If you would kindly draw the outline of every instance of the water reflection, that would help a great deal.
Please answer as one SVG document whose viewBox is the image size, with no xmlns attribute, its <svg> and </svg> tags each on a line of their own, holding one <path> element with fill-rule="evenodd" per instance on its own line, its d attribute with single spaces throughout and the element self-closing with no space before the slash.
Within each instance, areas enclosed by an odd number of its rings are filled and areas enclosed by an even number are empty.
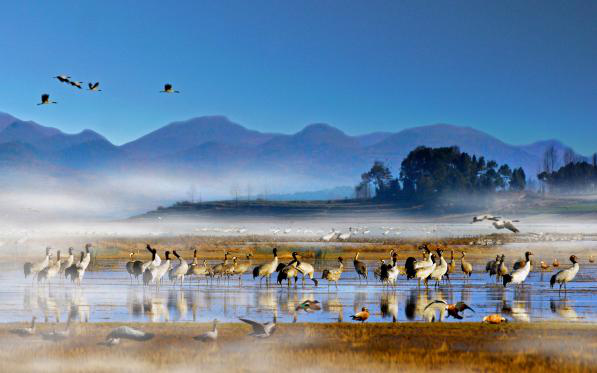
<svg viewBox="0 0 597 373">
<path fill-rule="evenodd" d="M 558 297 L 557 291 L 549 288 L 548 275 L 541 282 L 541 272 L 532 272 L 524 287 L 505 287 L 487 280 L 486 274 L 476 273 L 465 283 L 459 271 L 452 276 L 450 285 L 445 284 L 437 288 L 417 288 L 416 283 L 399 278 L 396 287 L 386 288 L 373 281 L 359 283 L 353 271 L 340 281 L 337 289 L 324 286 L 315 287 L 309 284 L 295 288 L 259 285 L 247 273 L 243 279 L 243 286 L 239 286 L 238 281 L 216 281 L 208 285 L 194 281 L 183 286 L 172 287 L 167 281 L 158 289 L 130 283 L 130 277 L 118 265 L 116 271 L 109 270 L 92 272 L 80 288 L 69 283 L 39 286 L 23 280 L 21 270 L 0 271 L 0 281 L 7 285 L 0 290 L 0 321 L 26 321 L 33 315 L 47 322 L 58 322 L 70 317 L 72 321 L 88 322 L 105 321 L 209 321 L 216 317 L 223 322 L 237 321 L 239 316 L 268 321 L 274 314 L 283 322 L 299 321 L 303 322 L 344 322 L 347 316 L 367 306 L 371 311 L 370 322 L 425 321 L 424 308 L 434 300 L 443 300 L 449 303 L 463 301 L 477 311 L 466 316 L 469 321 L 478 321 L 489 313 L 502 313 L 513 321 L 525 322 L 554 319 L 569 321 L 584 320 L 597 320 L 597 299 L 593 292 L 597 275 L 597 266 L 582 267 L 580 279 L 569 284 L 567 298 Z M 304 300 L 319 300 L 322 310 L 311 313 L 295 311 Z M 333 261 L 317 260 L 316 269 L 336 265 Z M 367 265 L 373 269 L 373 262 Z"/>
</svg>

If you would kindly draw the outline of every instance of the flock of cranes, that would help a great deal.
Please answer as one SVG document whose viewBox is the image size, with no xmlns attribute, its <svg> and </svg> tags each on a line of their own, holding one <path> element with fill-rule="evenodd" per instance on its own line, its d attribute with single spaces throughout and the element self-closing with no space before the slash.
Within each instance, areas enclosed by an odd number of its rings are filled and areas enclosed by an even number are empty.
<svg viewBox="0 0 597 373">
<path fill-rule="evenodd" d="M 291 253 L 292 259 L 286 263 L 280 262 L 277 248 L 272 248 L 272 259 L 264 262 L 253 267 L 252 253 L 248 253 L 243 261 L 226 251 L 222 262 L 210 266 L 205 259 L 200 262 L 195 249 L 192 260 L 189 264 L 176 250 L 164 252 L 164 260 L 160 256 L 157 250 L 146 244 L 146 250 L 152 256 L 148 261 L 135 260 L 135 254 L 131 252 L 125 266 L 131 280 L 142 278 L 143 285 L 159 287 L 167 278 L 172 284 L 183 286 L 185 279 L 195 277 L 199 283 L 202 277 L 206 282 L 225 279 L 229 281 L 237 275 L 239 287 L 245 274 L 252 273 L 253 280 L 259 278 L 259 285 L 265 280 L 266 286 L 272 285 L 272 276 L 276 274 L 276 282 L 281 287 L 285 281 L 290 288 L 293 279 L 295 288 L 300 277 L 304 286 L 308 278 L 316 288 L 319 284 L 314 266 L 303 259 L 297 251 Z M 429 244 L 422 244 L 419 248 L 423 257 L 408 256 L 402 266 L 398 262 L 398 252 L 392 249 L 387 262 L 383 258 L 379 260 L 379 265 L 373 269 L 374 278 L 386 287 L 395 287 L 400 276 L 404 276 L 407 280 L 416 279 L 419 287 L 423 281 L 426 288 L 432 280 L 434 288 L 450 282 L 450 276 L 457 268 L 454 250 L 450 250 L 450 262 L 444 256 L 445 247 L 438 247 L 432 251 Z M 86 244 L 77 261 L 71 247 L 68 251 L 68 256 L 63 263 L 59 249 L 54 260 L 51 247 L 46 248 L 45 255 L 39 262 L 26 262 L 23 267 L 25 278 L 31 276 L 33 280 L 50 284 L 60 274 L 80 286 L 91 260 L 90 244 Z M 497 255 L 495 259 L 487 262 L 484 270 L 505 287 L 509 285 L 522 286 L 530 273 L 532 265 L 531 260 L 532 252 L 527 251 L 523 259 L 515 262 L 510 272 L 505 262 L 505 254 Z M 580 268 L 577 257 L 573 254 L 570 258 L 572 266 L 553 275 L 550 280 L 551 287 L 558 283 L 560 290 L 567 291 L 566 284 L 575 278 Z M 344 260 L 342 256 L 337 258 L 338 265 L 322 269 L 320 278 L 326 280 L 329 288 L 333 283 L 337 289 L 345 269 Z M 360 253 L 356 252 L 352 261 L 359 283 L 368 282 L 369 271 L 365 262 L 359 259 Z M 461 250 L 460 267 L 465 283 L 474 271 L 473 264 L 466 260 L 466 253 Z M 546 271 L 549 267 L 541 261 L 541 270 Z M 558 267 L 559 263 L 554 260 L 553 266 Z"/>
<path fill-rule="evenodd" d="M 71 80 L 71 77 L 66 75 L 60 75 L 53 77 L 60 82 L 71 86 L 76 88 L 80 90 L 83 89 L 83 82 L 79 81 Z M 37 105 L 57 104 L 58 102 L 51 100 L 49 93 L 43 93 L 41 96 L 41 101 Z M 88 86 L 87 90 L 93 92 L 101 92 L 100 86 L 100 82 L 88 82 L 87 86 Z M 180 91 L 174 89 L 171 83 L 165 83 L 163 90 L 159 91 L 161 93 L 180 93 Z"/>
</svg>

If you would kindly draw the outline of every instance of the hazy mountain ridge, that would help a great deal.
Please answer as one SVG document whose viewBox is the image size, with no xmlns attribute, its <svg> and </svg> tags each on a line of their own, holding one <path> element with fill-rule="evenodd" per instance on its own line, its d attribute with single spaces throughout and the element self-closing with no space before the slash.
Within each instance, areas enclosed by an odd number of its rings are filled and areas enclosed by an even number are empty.
<svg viewBox="0 0 597 373">
<path fill-rule="evenodd" d="M 58 129 L 20 120 L 0 112 L 0 166 L 8 168 L 26 165 L 89 172 L 108 167 L 116 169 L 148 169 L 175 170 L 213 176 L 226 174 L 258 172 L 262 175 L 288 175 L 304 177 L 317 181 L 327 180 L 327 185 L 344 185 L 358 182 L 361 173 L 366 171 L 374 160 L 388 161 L 396 174 L 403 158 L 416 146 L 423 145 L 435 147 L 457 145 L 464 151 L 516 167 L 523 166 L 528 176 L 534 176 L 540 168 L 542 155 L 548 146 L 555 146 L 560 153 L 569 147 L 556 140 L 539 141 L 532 144 L 520 146 L 508 144 L 486 133 L 473 128 L 444 124 L 438 124 L 405 129 L 395 133 L 379 132 L 357 136 L 351 136 L 328 124 L 320 123 L 309 125 L 295 134 L 264 133 L 248 129 L 222 116 L 205 116 L 169 124 L 121 146 L 116 146 L 95 131 L 87 130 L 74 134 L 66 134 Z"/>
</svg>

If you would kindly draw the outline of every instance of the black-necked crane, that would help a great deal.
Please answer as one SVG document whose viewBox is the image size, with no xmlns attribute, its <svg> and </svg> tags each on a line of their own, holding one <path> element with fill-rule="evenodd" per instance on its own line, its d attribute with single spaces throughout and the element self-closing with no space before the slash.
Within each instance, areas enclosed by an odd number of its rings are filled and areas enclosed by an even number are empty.
<svg viewBox="0 0 597 373">
<path fill-rule="evenodd" d="M 60 75 L 53 78 L 55 78 L 59 81 L 63 83 L 70 83 L 70 80 L 68 80 L 72 77 L 64 75 Z"/>
<path fill-rule="evenodd" d="M 10 333 L 20 335 L 18 336 L 24 337 L 31 336 L 35 334 L 36 332 L 36 323 L 35 325 L 36 320 L 36 316 L 33 316 L 29 327 L 21 328 L 14 329 L 10 330 Z"/>
<path fill-rule="evenodd" d="M 380 263 L 380 265 L 376 268 L 375 268 L 373 272 L 374 274 L 374 278 L 379 280 L 381 272 L 381 267 L 384 262 L 385 264 L 385 260 L 381 260 Z M 394 249 L 391 249 L 390 254 L 390 260 L 391 262 L 393 257 L 394 251 Z"/>
<path fill-rule="evenodd" d="M 39 262 L 35 263 L 28 262 L 24 264 L 24 274 L 26 279 L 30 274 L 34 278 L 43 270 L 49 265 L 51 256 L 50 249 L 48 246 L 46 249 L 46 254 L 43 260 Z"/>
<path fill-rule="evenodd" d="M 246 319 L 240 318 L 239 319 L 244 322 L 248 324 L 252 327 L 252 332 L 248 336 L 253 336 L 259 338 L 265 338 L 269 337 L 275 333 L 276 329 L 276 320 L 274 315 L 274 319 L 272 322 L 262 323 Z"/>
<path fill-rule="evenodd" d="M 38 282 L 45 280 L 49 283 L 47 284 L 50 285 L 50 280 L 55 277 L 60 273 L 61 264 L 60 259 L 60 250 L 57 251 L 57 256 L 56 260 L 53 264 L 49 264 L 44 270 L 40 271 L 37 278 Z"/>
<path fill-rule="evenodd" d="M 569 268 L 558 272 L 552 276 L 550 280 L 550 285 L 552 289 L 556 282 L 559 284 L 559 293 L 560 293 L 563 285 L 566 295 L 567 289 L 566 284 L 574 279 L 577 274 L 579 270 L 579 264 L 575 255 L 573 255 L 569 258 L 573 265 Z"/>
<path fill-rule="evenodd" d="M 148 243 L 146 246 L 146 250 L 152 255 L 152 259 L 141 264 L 141 271 L 142 275 L 148 268 L 158 266 L 161 262 L 161 260 L 158 261 L 159 257 L 157 254 L 157 250 L 152 248 Z"/>
<path fill-rule="evenodd" d="M 91 91 L 101 91 L 103 90 L 99 89 L 99 84 L 101 83 L 97 82 L 93 83 L 89 82 L 88 85 L 88 90 Z"/>
<path fill-rule="evenodd" d="M 362 323 L 363 323 L 368 319 L 370 315 L 369 311 L 366 307 L 362 307 L 361 311 L 355 314 L 350 316 L 352 320 L 359 321 Z"/>
<path fill-rule="evenodd" d="M 443 300 L 434 300 L 426 306 L 424 310 L 424 314 L 429 322 L 439 321 L 439 322 L 443 321 L 444 315 L 447 311 L 448 317 L 452 316 L 453 318 L 461 320 L 463 316 L 459 314 L 467 309 L 476 312 L 465 303 L 463 302 L 458 302 L 454 304 L 449 304 Z M 436 320 L 435 315 L 437 310 L 439 310 L 439 319 Z"/>
<path fill-rule="evenodd" d="M 465 255 L 466 255 L 464 251 L 461 251 L 461 269 L 465 276 L 465 280 L 467 275 L 470 279 L 471 276 L 473 271 L 473 267 L 471 263 L 465 260 Z"/>
<path fill-rule="evenodd" d="M 492 315 L 485 316 L 482 320 L 483 323 L 492 324 L 499 324 L 508 322 L 508 320 L 501 315 L 499 314 L 490 314 Z"/>
<path fill-rule="evenodd" d="M 527 251 L 525 254 L 526 261 L 524 266 L 515 270 L 511 274 L 507 274 L 502 277 L 503 281 L 503 286 L 506 287 L 508 283 L 513 283 L 511 284 L 518 285 L 523 284 L 530 272 L 531 265 L 530 264 L 530 258 L 533 254 L 531 252 Z"/>
<path fill-rule="evenodd" d="M 436 250 L 439 260 L 439 264 L 437 264 L 435 268 L 431 274 L 430 273 L 430 278 L 435 281 L 434 287 L 435 285 L 435 287 L 439 286 L 441 281 L 446 274 L 448 270 L 448 264 L 443 257 L 443 250 L 440 249 Z"/>
<path fill-rule="evenodd" d="M 330 283 L 333 282 L 335 283 L 336 289 L 338 288 L 337 283 L 340 279 L 343 271 L 344 270 L 343 259 L 342 257 L 338 257 L 339 266 L 337 268 L 333 269 L 324 269 L 322 273 L 322 279 L 326 279 L 328 282 L 328 288 L 329 290 Z"/>
<path fill-rule="evenodd" d="M 174 280 L 175 285 L 178 280 L 180 280 L 181 287 L 182 286 L 184 281 L 184 277 L 186 274 L 188 270 L 188 263 L 184 260 L 181 257 L 176 251 L 177 250 L 173 250 L 173 254 L 179 259 L 179 264 L 175 267 L 172 269 L 172 273 Z"/>
<path fill-rule="evenodd" d="M 159 287 L 160 284 L 164 275 L 171 269 L 171 265 L 170 252 L 166 250 L 165 255 L 165 260 L 162 261 L 159 266 L 157 266 L 154 274 L 155 278 L 153 279 L 157 286 Z"/>
<path fill-rule="evenodd" d="M 38 106 L 42 105 L 53 104 L 57 104 L 58 102 L 50 100 L 50 95 L 45 93 L 41 95 L 41 102 L 37 104 Z"/>
<path fill-rule="evenodd" d="M 150 263 L 143 272 L 142 277 L 143 282 L 144 286 L 150 285 L 155 279 L 157 271 L 157 266 L 153 265 L 154 260 L 155 260 L 157 254 L 157 250 L 153 249 L 152 250 L 152 260 L 148 263 Z"/>
<path fill-rule="evenodd" d="M 359 281 L 363 278 L 367 281 L 367 268 L 365 263 L 359 260 L 358 259 L 360 253 L 358 252 L 357 252 L 354 257 L 353 262 L 354 268 L 357 274 Z"/>
<path fill-rule="evenodd" d="M 214 342 L 216 341 L 218 337 L 218 333 L 217 326 L 218 320 L 214 318 L 212 326 L 212 330 L 197 336 L 193 337 L 193 339 L 203 342 Z"/>
<path fill-rule="evenodd" d="M 315 274 L 314 268 L 311 264 L 302 260 L 299 262 L 297 262 L 297 269 L 302 276 L 302 284 L 304 287 L 305 283 L 305 277 L 309 277 L 314 284 L 314 286 L 318 286 L 318 281 L 314 276 L 314 272 Z"/>
<path fill-rule="evenodd" d="M 66 261 L 62 264 L 60 272 L 63 274 L 65 273 L 66 268 L 69 268 L 74 262 L 73 248 L 71 246 L 68 250 L 69 255 L 68 256 Z"/>
<path fill-rule="evenodd" d="M 290 261 L 285 267 L 278 271 L 277 282 L 281 286 L 283 281 L 286 280 L 288 281 L 288 286 L 290 286 L 291 279 L 294 278 L 295 282 L 295 288 L 298 278 L 299 272 L 298 267 L 300 263 L 297 257 L 298 253 L 294 251 L 292 254 L 293 260 Z"/>
<path fill-rule="evenodd" d="M 180 93 L 178 90 L 174 90 L 172 84 L 168 83 L 167 82 L 164 86 L 164 89 L 161 91 L 159 92 L 164 93 Z"/>
<path fill-rule="evenodd" d="M 272 250 L 273 254 L 273 260 L 271 261 L 255 267 L 253 270 L 253 278 L 260 277 L 260 285 L 263 278 L 266 278 L 266 285 L 270 283 L 270 279 L 272 274 L 277 270 L 279 261 L 277 254 L 277 247 Z"/>
<path fill-rule="evenodd" d="M 70 84 L 75 87 L 79 89 L 82 89 L 82 86 L 83 82 L 71 81 L 69 81 Z"/>
</svg>

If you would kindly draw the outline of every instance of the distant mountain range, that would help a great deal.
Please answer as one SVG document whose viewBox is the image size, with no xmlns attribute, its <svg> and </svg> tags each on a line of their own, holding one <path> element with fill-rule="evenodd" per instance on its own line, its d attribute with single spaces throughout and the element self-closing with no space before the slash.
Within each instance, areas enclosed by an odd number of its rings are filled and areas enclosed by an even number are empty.
<svg viewBox="0 0 597 373">
<path fill-rule="evenodd" d="M 361 174 L 369 168 L 374 160 L 387 161 L 396 174 L 404 157 L 417 146 L 423 145 L 435 147 L 457 145 L 463 151 L 517 167 L 522 166 L 530 177 L 535 176 L 542 163 L 542 155 L 547 147 L 553 145 L 562 153 L 568 147 L 555 139 L 521 146 L 508 144 L 484 132 L 468 127 L 440 124 L 405 129 L 395 133 L 380 132 L 357 136 L 351 136 L 328 124 L 311 124 L 295 134 L 264 133 L 248 129 L 222 116 L 208 116 L 172 123 L 119 147 L 97 133 L 88 129 L 76 134 L 66 134 L 57 129 L 18 119 L 8 114 L 0 113 L 0 169 L 34 169 L 58 173 L 89 173 L 108 170 L 172 170 L 216 177 L 241 172 L 247 176 L 254 172 L 267 179 L 268 175 L 301 177 L 313 180 L 314 188 L 357 184 Z"/>
</svg>

